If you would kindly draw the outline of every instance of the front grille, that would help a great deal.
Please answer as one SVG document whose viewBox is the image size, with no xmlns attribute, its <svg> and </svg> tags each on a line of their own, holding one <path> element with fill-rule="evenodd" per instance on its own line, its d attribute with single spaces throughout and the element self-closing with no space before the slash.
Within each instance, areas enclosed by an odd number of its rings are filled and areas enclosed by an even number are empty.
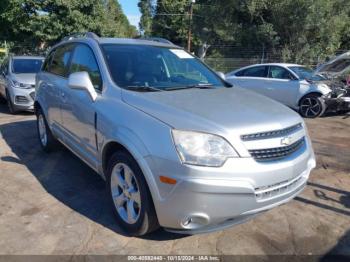
<svg viewBox="0 0 350 262">
<path fill-rule="evenodd" d="M 27 103 L 28 101 L 28 99 L 24 96 L 15 96 L 15 99 L 16 103 Z"/>
<path fill-rule="evenodd" d="M 256 133 L 252 134 L 242 135 L 241 138 L 244 141 L 259 140 L 263 139 L 267 139 L 276 137 L 280 137 L 288 135 L 302 129 L 302 124 L 300 123 L 286 128 L 284 129 L 277 130 L 265 132 Z"/>
<path fill-rule="evenodd" d="M 35 99 L 35 92 L 31 92 L 30 95 L 30 96 L 34 101 Z"/>
<path fill-rule="evenodd" d="M 258 161 L 267 161 L 280 159 L 286 157 L 290 155 L 299 149 L 303 146 L 305 142 L 305 138 L 303 137 L 297 141 L 292 144 L 288 146 L 273 148 L 263 149 L 253 150 L 249 150 L 249 152 L 253 158 L 254 158 Z"/>
</svg>

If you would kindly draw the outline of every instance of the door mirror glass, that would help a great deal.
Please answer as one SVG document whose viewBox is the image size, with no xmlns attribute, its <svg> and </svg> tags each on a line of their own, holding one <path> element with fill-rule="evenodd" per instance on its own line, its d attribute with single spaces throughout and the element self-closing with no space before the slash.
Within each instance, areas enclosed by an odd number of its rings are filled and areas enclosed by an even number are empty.
<svg viewBox="0 0 350 262">
<path fill-rule="evenodd" d="M 90 78 L 88 73 L 86 72 L 76 72 L 69 75 L 68 82 L 69 87 L 73 89 L 84 90 L 88 93 L 92 100 L 93 101 L 95 101 L 97 97 L 97 94 Z"/>
<path fill-rule="evenodd" d="M 224 80 L 226 79 L 226 77 L 224 73 L 222 72 L 216 72 L 219 77 Z"/>
</svg>

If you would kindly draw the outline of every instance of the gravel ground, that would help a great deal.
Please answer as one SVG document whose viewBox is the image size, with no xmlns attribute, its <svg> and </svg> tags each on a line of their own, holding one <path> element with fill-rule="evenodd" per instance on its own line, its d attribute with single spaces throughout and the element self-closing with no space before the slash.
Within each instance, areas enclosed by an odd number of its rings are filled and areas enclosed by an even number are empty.
<svg viewBox="0 0 350 262">
<path fill-rule="evenodd" d="M 127 237 L 115 223 L 111 210 L 106 199 L 104 182 L 88 167 L 70 152 L 63 148 L 56 152 L 48 155 L 41 151 L 37 140 L 35 118 L 30 113 L 23 113 L 13 116 L 8 113 L 6 106 L 0 104 L 0 254 L 163 254 L 213 254 L 267 255 L 288 254 L 320 255 L 333 254 L 350 255 L 350 116 L 330 116 L 306 121 L 309 129 L 317 159 L 317 167 L 312 173 L 307 187 L 301 195 L 291 202 L 263 214 L 247 223 L 218 232 L 191 236 L 172 234 L 161 230 L 142 238 Z"/>
</svg>

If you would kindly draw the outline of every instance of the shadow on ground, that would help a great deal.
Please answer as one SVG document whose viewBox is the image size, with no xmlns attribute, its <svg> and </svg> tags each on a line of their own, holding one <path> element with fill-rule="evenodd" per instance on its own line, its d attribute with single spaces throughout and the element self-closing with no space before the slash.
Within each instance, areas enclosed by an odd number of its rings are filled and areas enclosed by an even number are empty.
<svg viewBox="0 0 350 262">
<path fill-rule="evenodd" d="M 75 211 L 96 222 L 110 229 L 119 234 L 128 235 L 117 226 L 115 221 L 113 212 L 108 200 L 103 179 L 68 150 L 62 147 L 55 152 L 47 154 L 42 151 L 37 140 L 36 127 L 36 123 L 34 119 L 27 121 L 20 121 L 2 125 L 0 127 L 0 134 L 16 156 L 2 155 L 1 161 L 25 165 L 45 189 L 52 196 Z M 144 237 L 145 239 L 149 239 L 161 241 L 185 237 L 182 235 L 170 233 L 163 230 L 159 230 Z M 0 111 L 4 110 L 0 105 Z"/>
<path fill-rule="evenodd" d="M 338 243 L 326 254 L 320 259 L 321 262 L 336 261 L 350 261 L 350 253 L 349 249 L 350 245 L 350 230 L 348 230 L 338 241 Z"/>
</svg>

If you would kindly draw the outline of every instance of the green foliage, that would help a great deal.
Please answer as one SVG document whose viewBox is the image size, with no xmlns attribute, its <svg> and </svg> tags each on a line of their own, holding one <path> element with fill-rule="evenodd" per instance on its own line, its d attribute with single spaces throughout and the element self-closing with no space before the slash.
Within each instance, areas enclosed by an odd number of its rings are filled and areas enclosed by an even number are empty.
<svg viewBox="0 0 350 262">
<path fill-rule="evenodd" d="M 50 45 L 56 42 L 63 37 L 76 32 L 92 31 L 102 36 L 121 37 L 130 37 L 136 35 L 136 28 L 130 25 L 119 4 L 116 0 L 1 0 L 0 11 L 0 22 L 1 28 L 0 35 L 0 39 L 33 46 L 43 45 Z"/>
<path fill-rule="evenodd" d="M 138 4 L 138 6 L 142 15 L 140 21 L 139 25 L 141 33 L 145 36 L 151 36 L 152 32 L 152 23 L 153 5 L 153 1 L 151 0 L 140 0 Z"/>
<path fill-rule="evenodd" d="M 321 59 L 334 54 L 339 49 L 350 48 L 350 5 L 348 0 L 219 0 L 197 0 L 194 6 L 193 28 L 194 40 L 194 48 L 199 48 L 205 44 L 213 46 L 223 45 L 228 46 L 233 46 L 237 49 L 225 49 L 219 50 L 209 49 L 209 55 L 230 57 L 235 50 L 250 50 L 250 52 L 261 50 L 274 54 L 278 52 L 284 61 L 294 61 L 302 63 L 307 61 Z M 174 1 L 168 0 L 157 1 L 153 30 L 153 34 L 164 37 L 184 46 L 187 38 L 188 16 L 156 16 L 161 13 L 181 13 L 185 15 L 188 11 L 189 1 L 185 0 Z"/>
</svg>

